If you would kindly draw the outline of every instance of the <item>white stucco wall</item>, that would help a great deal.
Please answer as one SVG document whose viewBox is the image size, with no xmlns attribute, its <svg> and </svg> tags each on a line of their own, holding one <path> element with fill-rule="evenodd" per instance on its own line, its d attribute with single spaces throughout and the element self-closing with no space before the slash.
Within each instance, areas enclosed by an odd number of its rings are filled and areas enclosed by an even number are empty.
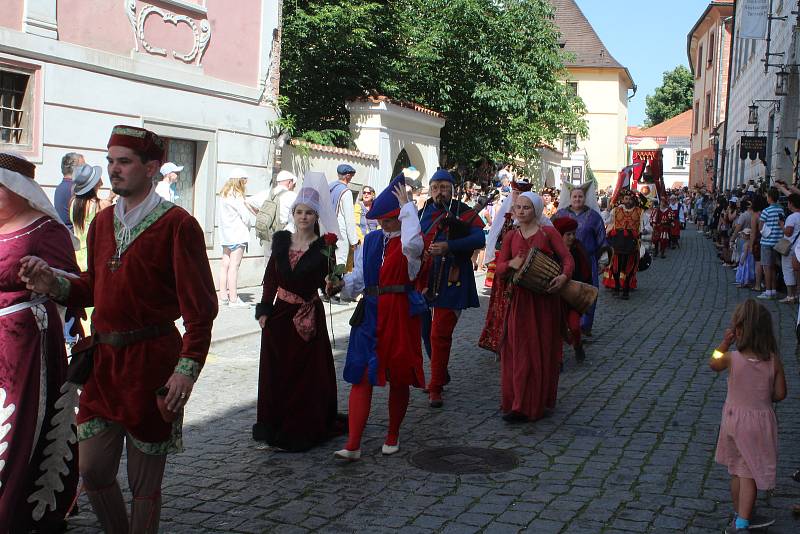
<svg viewBox="0 0 800 534">
<path fill-rule="evenodd" d="M 723 187 L 729 189 L 737 184 L 766 177 L 766 168 L 760 161 L 740 160 L 738 147 L 743 130 L 753 132 L 753 125 L 748 125 L 748 108 L 753 100 L 780 100 L 781 112 L 774 111 L 775 118 L 774 129 L 780 133 L 768 133 L 772 138 L 771 165 L 773 178 L 791 179 L 792 159 L 784 154 L 784 147 L 788 147 L 793 155 L 798 132 L 797 120 L 798 80 L 795 72 L 790 96 L 780 97 L 775 96 L 776 68 L 770 68 L 769 73 L 765 73 L 763 60 L 766 50 L 766 40 L 750 40 L 749 44 L 738 36 L 739 11 L 737 13 L 737 27 L 734 32 L 731 54 L 732 70 L 728 113 L 727 138 L 725 145 L 727 151 Z M 775 16 L 789 16 L 787 21 L 772 20 L 771 52 L 787 54 L 783 57 L 771 56 L 770 64 L 798 63 L 793 50 L 797 19 L 791 12 L 796 3 L 785 1 L 775 3 Z M 759 135 L 763 135 L 768 127 L 770 114 L 774 109 L 773 104 L 763 103 L 759 105 Z M 736 8 L 741 11 L 742 3 Z M 782 11 L 777 10 L 782 3 Z"/>
</svg>

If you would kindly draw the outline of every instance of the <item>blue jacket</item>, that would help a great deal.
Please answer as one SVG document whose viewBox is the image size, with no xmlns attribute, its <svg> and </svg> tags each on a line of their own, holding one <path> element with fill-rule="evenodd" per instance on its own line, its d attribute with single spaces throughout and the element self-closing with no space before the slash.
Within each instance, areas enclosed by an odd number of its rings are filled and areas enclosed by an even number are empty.
<svg viewBox="0 0 800 534">
<path fill-rule="evenodd" d="M 429 301 L 429 305 L 434 308 L 438 307 L 459 310 L 474 307 L 480 307 L 471 259 L 473 252 L 485 246 L 485 235 L 480 224 L 472 224 L 467 231 L 467 236 L 449 240 L 446 230 L 437 230 L 433 242 L 447 241 L 450 253 L 446 256 L 443 269 L 439 263 L 439 259 L 435 256 L 429 274 L 428 287 L 432 290 L 435 278 L 440 277 L 439 295 L 433 300 Z M 419 212 L 421 228 L 427 243 L 433 223 L 437 221 L 442 213 L 435 205 L 429 203 Z M 454 201 L 451 205 L 451 211 L 457 215 L 462 214 L 471 209 L 467 204 Z M 452 265 L 459 266 L 459 282 L 455 284 L 449 284 L 447 280 Z M 481 221 L 479 217 L 475 221 Z"/>
</svg>

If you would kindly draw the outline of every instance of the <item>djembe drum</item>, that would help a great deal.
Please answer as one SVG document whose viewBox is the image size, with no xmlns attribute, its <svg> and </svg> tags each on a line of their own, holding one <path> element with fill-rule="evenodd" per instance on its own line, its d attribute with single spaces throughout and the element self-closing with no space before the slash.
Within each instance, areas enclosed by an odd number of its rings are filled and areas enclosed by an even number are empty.
<svg viewBox="0 0 800 534">
<path fill-rule="evenodd" d="M 561 267 L 556 261 L 538 249 L 534 247 L 529 252 L 524 264 L 513 276 L 511 280 L 513 284 L 538 294 L 545 294 L 553 279 L 561 274 Z M 573 280 L 569 280 L 557 294 L 571 307 L 583 315 L 597 299 L 598 291 L 594 286 Z"/>
</svg>

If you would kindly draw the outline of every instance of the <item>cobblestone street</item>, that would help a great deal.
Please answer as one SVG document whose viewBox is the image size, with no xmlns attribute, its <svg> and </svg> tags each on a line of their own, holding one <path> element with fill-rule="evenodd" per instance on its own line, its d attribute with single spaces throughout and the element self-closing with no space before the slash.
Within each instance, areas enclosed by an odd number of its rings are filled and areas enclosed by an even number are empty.
<svg viewBox="0 0 800 534">
<path fill-rule="evenodd" d="M 170 459 L 165 479 L 162 532 L 459 532 L 591 533 L 612 532 L 721 532 L 731 512 L 727 472 L 713 461 L 727 374 L 718 376 L 707 367 L 708 356 L 720 338 L 736 303 L 756 293 L 733 287 L 733 270 L 721 268 L 712 244 L 691 228 L 684 233 L 682 248 L 640 275 L 640 287 L 626 303 L 601 290 L 597 319 L 584 366 L 576 366 L 571 349 L 565 349 L 566 366 L 561 378 L 557 410 L 551 418 L 529 424 L 510 426 L 501 420 L 499 410 L 499 365 L 493 355 L 476 347 L 488 298 L 482 298 L 483 309 L 466 311 L 458 326 L 443 410 L 430 409 L 422 391 L 415 391 L 401 433 L 401 454 L 388 458 L 380 455 L 387 422 L 387 392 L 377 388 L 365 436 L 362 461 L 345 465 L 334 461 L 332 453 L 345 442 L 339 438 L 304 455 L 275 452 L 250 440 L 255 414 L 259 337 L 251 335 L 215 344 L 188 407 L 184 439 L 187 451 Z M 796 307 L 769 301 L 768 305 L 779 323 L 778 336 L 786 367 L 789 396 L 777 409 L 781 434 L 777 491 L 759 498 L 760 512 L 779 519 L 769 532 L 787 534 L 800 531 L 800 523 L 792 519 L 789 506 L 800 501 L 800 486 L 789 478 L 800 465 L 800 381 L 794 335 Z M 458 475 L 430 473 L 410 464 L 413 453 L 440 446 L 466 446 L 512 451 L 519 462 L 510 472 Z M 343 363 L 349 313 L 334 315 L 337 372 Z M 81 513 L 70 522 L 73 532 L 98 532 L 87 498 L 80 497 Z M 339 381 L 340 411 L 346 411 L 349 386 Z M 225 310 L 221 313 L 241 313 L 242 321 L 252 321 L 251 311 Z"/>
</svg>

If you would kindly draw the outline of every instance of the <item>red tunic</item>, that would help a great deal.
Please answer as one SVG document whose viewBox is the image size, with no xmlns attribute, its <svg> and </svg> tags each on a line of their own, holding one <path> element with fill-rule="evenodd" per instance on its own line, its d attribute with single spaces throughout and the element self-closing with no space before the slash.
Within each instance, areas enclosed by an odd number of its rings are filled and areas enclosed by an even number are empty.
<svg viewBox="0 0 800 534">
<path fill-rule="evenodd" d="M 182 338 L 177 329 L 166 335 L 120 348 L 100 344 L 95 351 L 93 371 L 82 392 L 77 422 L 81 424 L 97 418 L 121 424 L 134 438 L 144 442 L 164 442 L 170 438 L 172 425 L 163 420 L 157 408 L 155 392 L 170 378 L 180 358 L 189 358 L 202 367 L 210 344 L 212 323 L 217 313 L 217 301 L 202 230 L 196 220 L 181 207 L 172 207 L 134 239 L 122 256 L 119 268 L 112 272 L 108 264 L 116 250 L 113 208 L 107 208 L 97 215 L 88 232 L 88 271 L 81 274 L 81 279 L 71 281 L 68 303 L 82 307 L 95 306 L 91 322 L 98 333 L 124 332 L 156 325 L 170 324 L 182 317 L 185 331 Z"/>
<path fill-rule="evenodd" d="M 545 409 L 553 409 L 556 401 L 560 366 L 563 351 L 561 330 L 562 314 L 562 301 L 558 295 L 540 294 L 515 286 L 506 317 L 506 332 L 501 345 L 501 383 L 502 397 L 501 408 L 503 412 L 519 412 L 534 420 L 542 417 Z M 538 232 L 526 239 L 518 229 L 505 236 L 497 263 L 497 276 L 504 276 L 509 270 L 509 261 L 516 256 L 526 257 L 530 249 L 534 247 L 549 255 L 555 254 L 563 260 L 562 272 L 569 278 L 573 274 L 574 262 L 558 231 L 551 227 L 541 227 Z"/>
<path fill-rule="evenodd" d="M 398 385 L 410 385 L 421 388 L 425 383 L 421 343 L 421 326 L 420 315 L 410 315 L 409 297 L 407 293 L 386 293 L 378 297 L 377 310 L 377 330 L 376 328 L 378 362 L 377 385 L 385 385 L 386 380 Z M 379 287 L 413 284 L 408 275 L 408 261 L 402 250 L 401 238 L 397 236 L 389 240 L 385 247 L 383 263 L 379 273 Z"/>
</svg>

